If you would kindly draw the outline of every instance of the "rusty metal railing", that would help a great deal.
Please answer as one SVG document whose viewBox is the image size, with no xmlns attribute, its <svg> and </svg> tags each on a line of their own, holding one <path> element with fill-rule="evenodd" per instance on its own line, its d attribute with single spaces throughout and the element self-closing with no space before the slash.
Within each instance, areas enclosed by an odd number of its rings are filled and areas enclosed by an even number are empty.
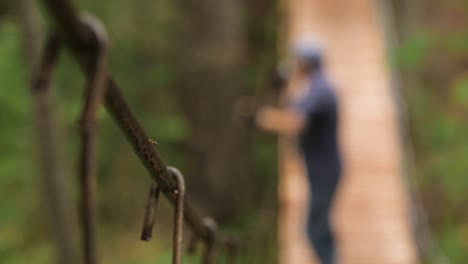
<svg viewBox="0 0 468 264">
<path fill-rule="evenodd" d="M 181 173 L 175 169 L 166 167 L 155 148 L 154 143 L 146 134 L 127 104 L 118 86 L 113 80 L 107 68 L 106 62 L 107 46 L 107 36 L 103 25 L 95 18 L 89 15 L 79 15 L 70 0 L 41 0 L 52 23 L 51 33 L 45 46 L 40 68 L 33 82 L 33 90 L 47 89 L 50 82 L 61 47 L 68 49 L 79 64 L 87 79 L 85 105 L 81 119 L 81 143 L 80 168 L 83 232 L 83 245 L 86 264 L 94 264 L 98 263 L 96 248 L 95 191 L 96 187 L 95 178 L 95 127 L 97 110 L 102 102 L 125 135 L 129 143 L 149 173 L 156 185 L 152 187 L 151 195 L 155 198 L 161 191 L 176 208 L 176 218 L 174 240 L 174 263 L 181 263 L 182 219 L 190 227 L 195 237 L 194 241 L 203 241 L 206 246 L 203 260 L 205 264 L 213 263 L 214 259 L 213 249 L 216 245 L 223 244 L 231 247 L 235 242 L 217 232 L 217 226 L 213 219 L 200 217 L 187 200 L 183 196 L 183 178 Z M 142 238 L 144 240 L 150 240 L 152 226 L 154 222 L 154 206 L 158 200 L 150 201 L 147 210 Z"/>
</svg>

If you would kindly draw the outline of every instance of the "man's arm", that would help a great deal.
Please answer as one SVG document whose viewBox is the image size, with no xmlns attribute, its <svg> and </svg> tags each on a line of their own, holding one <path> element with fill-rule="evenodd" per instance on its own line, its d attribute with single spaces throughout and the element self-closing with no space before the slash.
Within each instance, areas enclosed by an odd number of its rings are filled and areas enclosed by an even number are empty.
<svg viewBox="0 0 468 264">
<path fill-rule="evenodd" d="M 285 109 L 270 107 L 262 107 L 257 113 L 255 117 L 255 121 L 258 127 L 264 130 L 281 134 L 291 135 L 295 136 L 304 128 L 305 124 L 305 115 L 297 111 L 290 109 Z"/>
</svg>

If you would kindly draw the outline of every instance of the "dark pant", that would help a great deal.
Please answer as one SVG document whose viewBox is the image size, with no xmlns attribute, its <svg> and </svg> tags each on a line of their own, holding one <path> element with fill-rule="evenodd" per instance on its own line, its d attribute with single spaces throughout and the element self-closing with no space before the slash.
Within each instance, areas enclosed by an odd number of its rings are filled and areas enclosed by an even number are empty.
<svg viewBox="0 0 468 264">
<path fill-rule="evenodd" d="M 312 193 L 307 228 L 308 235 L 310 240 L 311 241 L 316 253 L 322 264 L 333 264 L 335 256 L 335 243 L 334 234 L 331 225 L 330 213 L 333 203 L 336 191 L 340 178 L 339 174 L 331 175 L 319 175 L 315 174 L 313 175 L 309 175 L 309 179 Z"/>
</svg>

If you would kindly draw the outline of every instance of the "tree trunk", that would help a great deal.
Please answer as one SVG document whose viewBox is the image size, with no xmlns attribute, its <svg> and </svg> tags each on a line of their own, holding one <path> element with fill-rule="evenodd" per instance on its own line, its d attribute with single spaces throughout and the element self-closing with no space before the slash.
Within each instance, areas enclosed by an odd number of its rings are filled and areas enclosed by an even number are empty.
<svg viewBox="0 0 468 264">
<path fill-rule="evenodd" d="M 241 1 L 227 0 L 212 1 L 206 0 L 197 1 L 191 0 L 180 2 L 183 14 L 185 26 L 180 33 L 175 55 L 177 67 L 179 72 L 177 88 L 181 106 L 192 130 L 191 136 L 187 143 L 191 153 L 192 166 L 187 178 L 189 188 L 209 212 L 214 214 L 216 219 L 223 222 L 234 215 L 236 210 L 236 205 L 248 199 L 253 187 L 249 183 L 249 157 L 247 132 L 243 124 L 233 121 L 232 110 L 236 101 L 242 92 L 242 83 L 240 73 L 243 61 L 245 40 L 242 5 Z"/>
</svg>

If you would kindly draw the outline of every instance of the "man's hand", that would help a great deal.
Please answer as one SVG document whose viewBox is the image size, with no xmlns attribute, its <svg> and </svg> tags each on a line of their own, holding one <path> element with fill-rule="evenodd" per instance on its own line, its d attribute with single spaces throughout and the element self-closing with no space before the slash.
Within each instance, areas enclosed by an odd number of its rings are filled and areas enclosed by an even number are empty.
<svg viewBox="0 0 468 264">
<path fill-rule="evenodd" d="M 303 128 L 305 124 L 305 118 L 303 114 L 299 112 L 293 110 L 287 109 L 283 109 L 271 107 L 263 107 L 259 110 L 258 110 L 255 116 L 255 122 L 258 127 L 264 130 L 277 133 L 291 135 L 298 135 Z"/>
</svg>

